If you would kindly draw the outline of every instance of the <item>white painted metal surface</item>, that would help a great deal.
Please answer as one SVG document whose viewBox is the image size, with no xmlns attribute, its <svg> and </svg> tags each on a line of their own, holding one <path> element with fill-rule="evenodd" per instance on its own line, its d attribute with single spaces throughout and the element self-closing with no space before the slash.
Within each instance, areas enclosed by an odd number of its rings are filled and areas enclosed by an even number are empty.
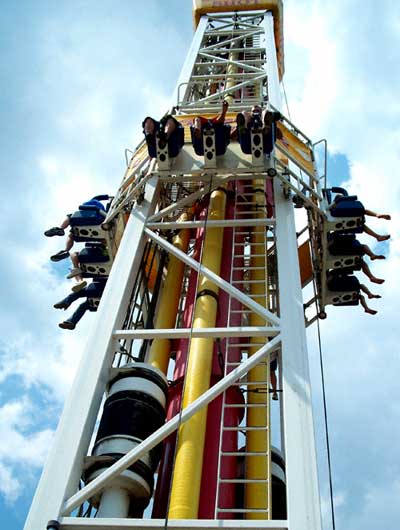
<svg viewBox="0 0 400 530">
<path fill-rule="evenodd" d="M 184 93 L 187 88 L 187 83 L 191 76 L 197 55 L 199 49 L 203 38 L 204 32 L 207 26 L 208 22 L 206 17 L 202 17 L 198 25 L 196 32 L 194 36 L 179 77 L 177 83 L 172 99 L 172 108 L 178 104 L 178 94 Z"/>
<path fill-rule="evenodd" d="M 256 226 L 272 226 L 275 224 L 275 220 L 268 218 L 261 218 L 257 219 L 244 219 L 232 220 L 228 219 L 220 220 L 208 220 L 206 223 L 208 227 L 235 227 L 240 226 L 244 227 L 249 226 L 251 227 Z M 153 222 L 146 223 L 146 227 L 152 229 L 162 228 L 167 229 L 201 228 L 205 225 L 205 221 L 184 221 L 180 222 L 151 223 Z"/>
<path fill-rule="evenodd" d="M 264 30 L 266 54 L 267 58 L 266 65 L 266 70 L 268 78 L 268 100 L 276 109 L 281 109 L 281 95 L 280 90 L 277 59 L 274 35 L 274 31 L 273 18 L 271 13 L 266 13 L 264 17 Z"/>
<path fill-rule="evenodd" d="M 128 491 L 126 489 L 119 487 L 109 487 L 102 495 L 97 517 L 100 519 L 109 517 L 120 518 L 126 518 L 129 513 L 129 509 L 130 499 Z"/>
<path fill-rule="evenodd" d="M 117 330 L 114 334 L 115 338 L 137 339 L 152 338 L 170 338 L 172 339 L 194 337 L 224 337 L 273 336 L 279 333 L 279 327 L 259 326 L 237 326 L 239 327 L 215 328 L 170 328 L 146 330 Z"/>
<path fill-rule="evenodd" d="M 301 290 L 296 231 L 292 200 L 284 197 L 281 180 L 275 179 L 274 184 L 276 227 L 275 225 L 279 282 L 279 291 L 282 345 L 282 379 L 283 437 L 286 473 L 288 524 L 289 530 L 321 530 L 321 517 L 313 422 L 310 379 L 308 362 L 302 294 Z M 267 41 L 267 55 L 271 60 L 267 61 L 269 80 L 269 95 L 271 103 L 277 108 L 281 109 L 281 101 L 274 41 L 272 35 L 273 22 L 271 15 L 266 15 L 265 22 Z"/>
<path fill-rule="evenodd" d="M 121 528 L 127 530 L 165 530 L 166 521 L 163 519 L 118 519 L 114 518 L 100 519 L 90 519 L 62 518 L 62 530 L 118 530 Z M 260 521 L 232 520 L 200 520 L 167 520 L 167 528 L 171 530 L 186 530 L 190 528 L 202 530 L 216 530 L 220 529 L 227 530 L 254 530 L 260 528 Z M 264 520 L 261 527 L 270 530 L 288 530 L 287 521 L 282 521 L 276 520 L 272 521 Z"/>
<path fill-rule="evenodd" d="M 310 380 L 304 318 L 303 303 L 300 282 L 300 276 L 294 215 L 292 201 L 283 196 L 280 180 L 275 180 L 276 229 L 279 277 L 282 278 L 279 286 L 280 296 L 282 351 L 282 360 L 284 444 L 286 475 L 288 519 L 290 530 L 321 530 L 321 518 L 313 423 Z"/>
</svg>

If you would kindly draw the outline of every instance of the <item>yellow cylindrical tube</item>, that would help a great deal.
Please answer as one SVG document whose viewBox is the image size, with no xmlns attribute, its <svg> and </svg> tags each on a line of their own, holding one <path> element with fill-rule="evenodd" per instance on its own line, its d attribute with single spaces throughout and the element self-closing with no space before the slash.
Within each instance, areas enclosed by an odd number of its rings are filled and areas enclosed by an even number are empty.
<svg viewBox="0 0 400 530">
<path fill-rule="evenodd" d="M 247 427 L 263 427 L 263 429 L 249 430 L 246 437 L 246 453 L 264 453 L 259 455 L 247 455 L 245 477 L 250 482 L 246 482 L 245 493 L 245 509 L 256 509 L 261 511 L 246 513 L 246 519 L 270 519 L 271 495 L 270 480 L 270 465 L 269 394 L 252 392 L 257 387 L 269 386 L 269 363 L 268 358 L 266 363 L 262 362 L 248 373 L 248 383 L 259 383 L 255 385 L 249 385 L 248 400 L 247 423 Z M 252 298 L 266 308 L 267 296 L 267 262 L 265 236 L 265 227 L 253 227 L 251 242 L 250 278 L 252 282 L 261 282 L 249 284 Z M 253 182 L 254 189 L 253 200 L 257 205 L 265 204 L 264 181 L 258 180 Z M 265 326 L 267 321 L 255 313 L 250 313 L 250 326 Z M 258 344 L 249 348 L 249 355 L 254 354 L 267 339 L 251 338 L 249 342 Z M 258 213 L 256 217 L 265 217 L 265 208 L 257 208 Z M 261 480 L 264 482 L 251 482 L 253 480 Z"/>
<path fill-rule="evenodd" d="M 160 299 L 155 326 L 155 329 L 165 329 L 175 327 L 176 318 L 179 305 L 185 264 L 179 259 L 170 254 L 166 277 Z M 171 341 L 168 339 L 154 339 L 147 358 L 147 362 L 160 370 L 165 374 L 167 374 L 171 348 Z M 190 238 L 190 229 L 184 229 L 174 236 L 172 243 L 176 248 L 186 253 L 188 249 Z M 183 221 L 190 220 L 192 216 L 185 213 L 179 217 L 178 221 Z"/>
<path fill-rule="evenodd" d="M 236 64 L 229 63 L 227 67 L 226 74 L 226 81 L 225 86 L 226 90 L 229 90 L 236 85 L 235 77 L 231 76 L 239 71 Z M 238 52 L 231 51 L 229 55 L 229 61 L 237 61 L 239 57 Z M 231 105 L 233 103 L 235 98 L 233 93 L 229 93 L 224 99 Z M 231 48 L 237 47 L 237 43 L 232 43 Z"/>
<path fill-rule="evenodd" d="M 197 519 L 199 502 L 207 413 L 206 406 L 180 427 L 179 432 L 175 465 L 172 484 L 169 514 L 169 519 Z M 212 338 L 193 338 L 190 343 L 185 388 L 181 407 L 186 407 L 200 396 L 209 388 L 212 365 L 214 341 Z M 217 302 L 212 293 L 218 294 L 218 286 L 200 274 L 198 285 L 197 298 L 194 311 L 193 328 L 203 328 L 215 326 L 217 313 Z M 219 275 L 222 256 L 223 234 L 223 228 L 208 228 L 205 235 L 202 264 Z M 225 218 L 226 196 L 224 190 L 216 190 L 211 194 L 209 207 L 208 220 L 219 220 Z"/>
</svg>

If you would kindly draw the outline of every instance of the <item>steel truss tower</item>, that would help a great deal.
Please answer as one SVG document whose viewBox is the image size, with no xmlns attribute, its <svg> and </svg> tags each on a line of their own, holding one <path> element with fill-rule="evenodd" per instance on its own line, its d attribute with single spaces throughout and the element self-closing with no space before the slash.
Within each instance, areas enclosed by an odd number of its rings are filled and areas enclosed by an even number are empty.
<svg viewBox="0 0 400 530">
<path fill-rule="evenodd" d="M 322 197 L 311 141 L 283 116 L 278 125 L 279 135 L 271 154 L 264 155 L 261 131 L 251 131 L 251 153 L 244 155 L 238 142 L 232 138 L 224 154 L 217 156 L 217 133 L 204 134 L 204 156 L 195 155 L 188 132 L 194 117 L 217 115 L 224 99 L 230 104 L 225 123 L 235 127 L 236 114 L 257 105 L 280 110 L 280 80 L 283 74 L 282 6 L 280 1 L 217 2 L 195 1 L 196 32 L 179 79 L 169 113 L 185 126 L 185 143 L 179 155 L 172 159 L 161 143 L 157 143 L 157 158 L 149 159 L 145 142 L 134 152 L 104 225 L 115 238 L 115 226 L 125 225 L 93 330 L 84 353 L 25 526 L 25 530 L 59 529 L 214 528 L 262 528 L 300 530 L 320 530 L 321 523 L 303 303 L 293 197 L 308 207 L 311 226 Z M 275 416 L 270 411 L 270 355 L 278 357 L 279 399 Z M 270 436 L 278 432 L 279 447 L 273 449 Z M 153 512 L 143 510 L 153 496 Z M 158 470 L 157 485 L 153 485 L 153 474 Z"/>
</svg>

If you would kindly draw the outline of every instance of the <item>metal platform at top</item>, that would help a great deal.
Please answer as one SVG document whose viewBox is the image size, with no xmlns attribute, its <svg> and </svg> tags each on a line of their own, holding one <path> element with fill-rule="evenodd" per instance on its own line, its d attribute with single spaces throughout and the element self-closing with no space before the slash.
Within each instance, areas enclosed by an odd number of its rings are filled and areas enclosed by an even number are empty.
<svg viewBox="0 0 400 530">
<path fill-rule="evenodd" d="M 254 174 L 266 172 L 269 167 L 267 160 L 264 157 L 262 165 L 258 167 L 253 167 L 251 155 L 244 155 L 241 150 L 240 146 L 237 142 L 233 142 L 228 145 L 226 153 L 222 156 L 217 156 L 217 168 L 211 168 L 204 167 L 204 158 L 195 154 L 191 144 L 186 144 L 182 149 L 178 157 L 173 159 L 169 170 L 159 171 L 157 165 L 151 173 L 166 180 L 184 175 L 190 175 L 192 179 L 206 175 L 233 175 L 240 174 L 242 178 L 246 175 L 254 179 Z"/>
</svg>

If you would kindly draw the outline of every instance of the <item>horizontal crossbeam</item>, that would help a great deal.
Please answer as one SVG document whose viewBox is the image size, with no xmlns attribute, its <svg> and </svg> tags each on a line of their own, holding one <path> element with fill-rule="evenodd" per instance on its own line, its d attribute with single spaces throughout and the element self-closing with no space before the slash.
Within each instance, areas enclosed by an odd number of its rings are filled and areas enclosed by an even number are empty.
<svg viewBox="0 0 400 530">
<path fill-rule="evenodd" d="M 278 327 L 260 326 L 237 326 L 239 327 L 217 328 L 189 328 L 149 329 L 125 330 L 116 330 L 112 336 L 116 339 L 161 339 L 165 338 L 172 339 L 194 337 L 192 338 L 215 337 L 221 338 L 226 337 L 269 337 L 276 336 L 280 331 Z"/>
<path fill-rule="evenodd" d="M 239 67 L 250 72 L 261 73 L 262 69 L 250 65 L 244 62 L 236 61 L 231 60 L 220 57 L 214 56 L 207 53 L 201 53 L 200 51 L 199 56 L 215 61 L 214 65 L 215 64 L 219 63 L 223 63 L 227 65 L 234 65 Z"/>
<path fill-rule="evenodd" d="M 165 222 L 151 222 L 146 224 L 147 227 L 151 229 L 168 229 L 203 228 L 229 227 L 246 226 L 250 227 L 257 226 L 275 226 L 275 220 L 270 218 L 258 218 L 256 219 L 237 219 L 235 220 L 231 219 L 199 221 Z M 257 213 L 256 211 L 251 213 Z"/>
<path fill-rule="evenodd" d="M 201 49 L 200 51 L 207 50 L 213 50 L 220 51 L 221 48 L 225 48 L 230 45 L 246 38 L 259 35 L 263 33 L 263 29 L 258 29 L 254 31 L 249 30 L 237 33 L 236 35 L 229 39 L 224 40 L 220 43 L 212 44 Z M 217 31 L 215 34 L 220 36 L 220 32 Z"/>
<path fill-rule="evenodd" d="M 251 79 L 244 81 L 233 86 L 220 91 L 218 93 L 205 97 L 193 102 L 185 102 L 186 107 L 194 106 L 200 102 L 211 101 L 222 97 L 236 91 L 257 81 L 261 81 L 267 77 L 266 73 L 257 76 Z"/>
<path fill-rule="evenodd" d="M 122 529 L 127 530 L 165 530 L 166 526 L 170 530 L 185 530 L 189 529 L 208 530 L 255 530 L 260 528 L 270 530 L 288 530 L 288 522 L 284 520 L 261 520 L 257 521 L 245 520 L 202 520 L 198 519 L 194 520 L 168 520 L 168 522 L 164 519 L 128 519 L 104 518 L 100 519 L 96 518 L 79 518 L 65 517 L 61 520 L 62 530 L 118 530 Z"/>
</svg>

